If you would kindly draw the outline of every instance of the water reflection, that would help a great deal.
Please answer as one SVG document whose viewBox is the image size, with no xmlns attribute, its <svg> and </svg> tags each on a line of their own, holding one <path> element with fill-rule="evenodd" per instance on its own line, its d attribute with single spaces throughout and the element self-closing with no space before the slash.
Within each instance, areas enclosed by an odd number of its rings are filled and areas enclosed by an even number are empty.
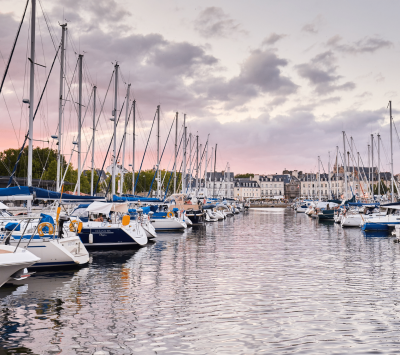
<svg viewBox="0 0 400 355">
<path fill-rule="evenodd" d="M 384 353 L 397 351 L 397 334 L 400 323 L 398 317 L 398 271 L 399 246 L 390 238 L 364 236 L 359 229 L 344 229 L 333 223 L 319 223 L 305 215 L 282 209 L 259 209 L 179 234 L 162 233 L 156 243 L 138 250 L 96 251 L 92 253 L 89 267 L 65 272 L 39 272 L 28 280 L 10 285 L 0 291 L 0 339 L 3 347 L 25 353 L 44 354 L 64 353 L 69 354 L 105 351 L 113 354 L 152 353 L 230 354 L 325 353 L 364 354 L 371 351 Z"/>
</svg>

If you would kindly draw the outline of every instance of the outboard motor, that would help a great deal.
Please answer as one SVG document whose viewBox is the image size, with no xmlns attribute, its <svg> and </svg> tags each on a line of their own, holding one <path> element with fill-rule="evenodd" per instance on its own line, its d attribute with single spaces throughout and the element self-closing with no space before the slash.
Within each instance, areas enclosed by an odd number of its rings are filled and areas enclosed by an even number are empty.
<svg viewBox="0 0 400 355">
<path fill-rule="evenodd" d="M 64 231 L 63 228 L 64 223 L 69 221 L 69 217 L 67 216 L 61 216 L 59 217 L 58 226 L 58 238 L 63 238 Z"/>
</svg>

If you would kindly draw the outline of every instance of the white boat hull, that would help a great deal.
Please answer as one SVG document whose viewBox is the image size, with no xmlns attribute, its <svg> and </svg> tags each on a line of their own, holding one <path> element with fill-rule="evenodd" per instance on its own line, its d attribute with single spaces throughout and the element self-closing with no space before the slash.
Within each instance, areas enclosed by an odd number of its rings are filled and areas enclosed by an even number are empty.
<svg viewBox="0 0 400 355">
<path fill-rule="evenodd" d="M 173 218 L 159 218 L 155 219 L 151 218 L 151 222 L 156 231 L 179 231 L 183 230 L 187 228 L 187 226 L 186 222 L 182 221 L 181 221 L 175 217 L 171 217 Z"/>
<path fill-rule="evenodd" d="M 89 254 L 78 236 L 67 236 L 69 237 L 58 239 L 40 238 L 31 240 L 27 248 L 30 252 L 40 258 L 40 261 L 33 266 L 35 268 L 43 268 L 65 266 L 74 266 L 88 263 L 89 259 Z M 18 247 L 24 248 L 27 246 L 29 239 L 24 237 Z M 17 246 L 19 239 L 11 238 L 9 243 L 13 246 Z"/>
<path fill-rule="evenodd" d="M 32 253 L 19 247 L 15 253 L 15 246 L 7 245 L 0 245 L 0 287 L 9 280 L 10 280 L 11 276 L 19 271 L 29 267 L 35 263 L 40 261 L 40 259 Z"/>
</svg>

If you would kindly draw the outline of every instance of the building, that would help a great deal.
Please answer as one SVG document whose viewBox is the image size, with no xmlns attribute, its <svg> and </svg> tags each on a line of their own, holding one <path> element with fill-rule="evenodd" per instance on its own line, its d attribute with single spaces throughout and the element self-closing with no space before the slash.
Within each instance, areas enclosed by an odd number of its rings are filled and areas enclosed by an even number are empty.
<svg viewBox="0 0 400 355">
<path fill-rule="evenodd" d="M 205 196 L 209 197 L 232 198 L 236 197 L 236 194 L 234 192 L 234 173 L 232 172 L 220 171 L 222 172 L 207 172 L 206 183 L 203 178 L 200 183 L 200 188 Z"/>
<path fill-rule="evenodd" d="M 265 198 L 276 199 L 284 198 L 284 193 L 285 189 L 284 187 L 286 183 L 289 183 L 290 179 L 290 175 L 286 174 L 278 175 L 279 174 L 271 175 L 262 175 L 256 174 L 253 179 L 259 184 L 261 193 L 261 198 Z"/>
<path fill-rule="evenodd" d="M 344 170 L 343 167 L 339 167 L 339 172 L 337 175 L 336 170 L 330 173 L 330 180 L 328 174 L 320 174 L 320 186 L 318 182 L 318 174 L 310 173 L 303 174 L 300 180 L 301 194 L 302 198 L 319 198 L 319 192 L 321 189 L 321 198 L 326 199 L 339 198 L 339 199 L 344 197 L 346 191 Z M 371 168 L 371 175 L 369 175 L 369 169 L 367 168 L 348 167 L 347 178 L 347 188 L 348 196 L 354 194 L 358 197 L 370 197 L 371 186 L 373 185 L 376 193 L 379 179 L 379 174 Z M 383 172 L 380 174 L 382 191 L 384 186 L 389 187 L 391 182 L 391 174 L 387 172 Z"/>
<path fill-rule="evenodd" d="M 117 176 L 117 175 L 121 174 L 122 170 L 122 165 L 117 164 L 116 167 L 116 171 L 115 175 Z M 106 168 L 106 172 L 110 174 L 112 174 L 113 165 L 112 164 Z M 129 171 L 125 168 L 124 169 L 124 174 L 131 172 Z"/>
<path fill-rule="evenodd" d="M 284 195 L 287 200 L 292 200 L 300 197 L 301 195 L 301 184 L 300 180 L 296 176 L 292 175 L 289 180 L 284 186 L 284 191 L 285 191 Z"/>
<path fill-rule="evenodd" d="M 104 171 L 104 170 L 99 169 L 95 169 L 96 172 L 98 177 L 100 177 L 100 181 L 101 183 L 105 181 L 107 177 L 105 172 Z M 84 176 L 87 176 L 87 173 L 92 171 L 91 170 L 91 169 L 89 170 L 84 170 L 83 173 Z"/>
<path fill-rule="evenodd" d="M 261 197 L 261 189 L 259 184 L 256 180 L 252 180 L 249 178 L 236 178 L 234 184 L 234 196 L 235 198 L 239 198 L 240 200 L 253 199 L 260 199 Z"/>
</svg>

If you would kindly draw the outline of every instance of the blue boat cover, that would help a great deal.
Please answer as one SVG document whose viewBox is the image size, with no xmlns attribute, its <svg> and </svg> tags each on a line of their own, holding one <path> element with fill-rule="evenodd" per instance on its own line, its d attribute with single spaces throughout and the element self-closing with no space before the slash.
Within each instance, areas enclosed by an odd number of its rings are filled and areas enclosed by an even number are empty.
<svg viewBox="0 0 400 355">
<path fill-rule="evenodd" d="M 152 216 L 152 218 L 159 219 L 163 218 L 167 218 L 167 212 L 155 212 Z"/>
<path fill-rule="evenodd" d="M 163 201 L 157 198 L 152 198 L 139 196 L 129 195 L 121 196 L 113 195 L 113 199 L 112 202 L 138 202 L 136 201 L 145 202 L 161 202 Z"/>
<path fill-rule="evenodd" d="M 142 211 L 144 214 L 148 214 L 150 211 L 150 207 L 148 206 L 144 207 L 141 207 Z M 128 212 L 131 214 L 135 214 L 137 213 L 137 209 L 128 209 Z"/>
<path fill-rule="evenodd" d="M 45 214 L 41 213 L 40 216 L 42 217 L 40 221 L 40 223 L 45 223 L 43 222 L 51 223 L 54 227 L 54 221 L 52 217 L 52 216 Z M 50 232 L 48 227 L 45 227 L 41 230 L 46 233 Z"/>
<path fill-rule="evenodd" d="M 160 207 L 157 205 L 151 205 L 153 206 L 148 206 L 148 207 L 150 210 L 151 211 L 155 213 L 158 209 Z"/>
<path fill-rule="evenodd" d="M 20 224 L 16 222 L 10 222 L 6 224 L 5 229 L 8 231 L 13 231 L 15 227 L 15 231 L 20 231 Z"/>
<path fill-rule="evenodd" d="M 216 205 L 214 204 L 205 204 L 207 205 L 203 205 L 203 209 L 212 209 L 216 207 Z"/>
<path fill-rule="evenodd" d="M 90 196 L 71 195 L 69 194 L 63 193 L 61 197 L 61 193 L 48 190 L 36 187 L 29 187 L 30 194 L 33 195 L 35 192 L 37 200 L 38 199 L 49 199 L 56 200 L 61 198 L 62 200 L 79 201 L 89 201 L 104 200 L 104 197 Z"/>
<path fill-rule="evenodd" d="M 30 195 L 30 191 L 28 187 L 24 186 L 19 186 L 21 187 L 14 187 L 4 188 L 0 188 L 0 196 L 11 196 L 26 195 Z"/>
</svg>

